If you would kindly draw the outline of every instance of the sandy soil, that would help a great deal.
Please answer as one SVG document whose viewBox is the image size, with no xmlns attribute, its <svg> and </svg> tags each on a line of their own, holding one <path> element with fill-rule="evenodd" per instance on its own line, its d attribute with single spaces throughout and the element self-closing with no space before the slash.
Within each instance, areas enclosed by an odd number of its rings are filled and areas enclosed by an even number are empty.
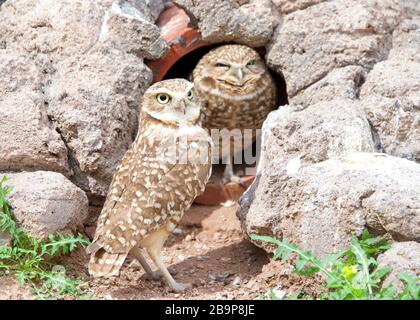
<svg viewBox="0 0 420 320">
<path fill-rule="evenodd" d="M 277 288 L 280 294 L 284 293 L 288 294 L 303 289 L 309 294 L 318 294 L 319 280 L 302 278 L 292 273 L 292 267 L 288 264 L 283 265 L 277 261 L 273 261 L 269 255 L 246 240 L 241 233 L 239 222 L 235 214 L 236 206 L 227 208 L 222 206 L 213 207 L 199 206 L 193 206 L 185 215 L 179 227 L 181 233 L 171 236 L 166 243 L 164 254 L 166 263 L 177 281 L 192 283 L 194 288 L 184 293 L 172 293 L 163 281 L 154 281 L 145 279 L 144 272 L 136 261 L 128 259 L 122 269 L 119 277 L 108 279 L 92 279 L 88 277 L 86 267 L 88 258 L 83 249 L 78 250 L 62 262 L 73 267 L 72 274 L 89 280 L 82 289 L 92 292 L 94 299 L 257 299 L 271 288 Z M 31 298 L 27 289 L 18 287 L 15 280 L 11 277 L 2 279 L 0 294 L 0 299 L 26 299 Z M 91 233 L 94 229 L 89 227 L 87 232 Z"/>
</svg>

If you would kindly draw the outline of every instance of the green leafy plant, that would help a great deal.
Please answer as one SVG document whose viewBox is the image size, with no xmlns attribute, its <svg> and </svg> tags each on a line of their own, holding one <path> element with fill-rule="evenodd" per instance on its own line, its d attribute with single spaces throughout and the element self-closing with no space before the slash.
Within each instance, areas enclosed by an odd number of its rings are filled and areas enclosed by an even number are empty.
<svg viewBox="0 0 420 320">
<path fill-rule="evenodd" d="M 60 266 L 55 266 L 53 258 L 68 254 L 74 250 L 80 245 L 84 246 L 89 244 L 89 241 L 85 239 L 80 235 L 76 236 L 59 234 L 55 235 L 49 235 L 46 240 L 37 239 L 31 236 L 23 229 L 17 226 L 12 216 L 10 206 L 7 200 L 7 196 L 13 188 L 3 186 L 8 178 L 4 177 L 0 181 L 0 230 L 10 236 L 11 244 L 0 246 L 0 275 L 5 275 L 14 274 L 18 280 L 20 285 L 27 283 L 32 286 L 34 294 L 41 299 L 60 298 L 64 298 L 68 296 L 79 298 L 84 298 L 88 296 L 79 288 L 83 281 L 79 279 L 74 279 L 66 276 L 64 267 Z"/>
<path fill-rule="evenodd" d="M 381 286 L 384 279 L 390 272 L 390 267 L 379 268 L 376 259 L 376 255 L 388 249 L 390 245 L 385 239 L 377 237 L 371 237 L 366 229 L 359 239 L 353 236 L 349 249 L 326 257 L 321 260 L 308 251 L 303 250 L 294 244 L 285 239 L 281 241 L 269 236 L 251 235 L 251 240 L 260 241 L 273 244 L 277 246 L 273 259 L 276 260 L 280 258 L 282 263 L 285 263 L 292 255 L 296 257 L 294 273 L 304 276 L 312 276 L 321 272 L 325 280 L 326 293 L 320 299 L 343 300 L 368 299 L 420 299 L 420 289 L 419 280 L 405 273 L 400 274 L 396 277 L 402 282 L 402 291 L 397 294 L 397 289 L 392 285 L 385 287 Z M 297 299 L 298 295 L 293 295 L 293 299 Z"/>
</svg>

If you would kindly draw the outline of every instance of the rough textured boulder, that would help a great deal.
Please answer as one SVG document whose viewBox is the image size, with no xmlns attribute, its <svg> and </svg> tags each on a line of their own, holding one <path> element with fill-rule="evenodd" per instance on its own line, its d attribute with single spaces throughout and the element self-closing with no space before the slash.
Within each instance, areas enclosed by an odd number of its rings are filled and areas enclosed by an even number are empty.
<svg viewBox="0 0 420 320">
<path fill-rule="evenodd" d="M 47 111 L 66 142 L 70 153 L 72 166 L 75 173 L 74 181 L 81 187 L 92 195 L 105 196 L 113 172 L 116 166 L 132 141 L 137 130 L 137 121 L 138 107 L 143 91 L 152 80 L 152 76 L 141 60 L 135 56 L 126 54 L 114 49 L 110 49 L 102 46 L 94 49 L 82 57 L 61 63 L 59 70 L 52 78 L 53 80 L 47 92 L 49 103 Z"/>
<path fill-rule="evenodd" d="M 139 57 L 143 57 L 149 59 L 156 59 L 162 56 L 168 48 L 166 43 L 160 34 L 159 28 L 153 24 L 155 18 L 150 11 L 144 8 L 145 3 L 140 1 L 137 8 L 127 1 L 113 2 L 110 10 L 106 11 L 99 36 L 99 41 L 106 43 L 113 48 L 117 48 L 124 52 L 131 53 Z M 160 4 L 160 1 L 155 2 Z"/>
<path fill-rule="evenodd" d="M 376 95 L 380 95 L 392 98 L 402 96 L 416 96 L 420 98 L 420 57 L 419 53 L 420 47 L 420 18 L 415 20 L 404 20 L 396 29 L 393 34 L 392 50 L 390 52 L 387 60 L 377 63 L 367 77 L 367 79 L 361 90 L 361 96 Z"/>
<path fill-rule="evenodd" d="M 2 108 L 9 109 L 16 121 L 21 121 L 20 125 L 0 130 L 11 130 L 35 137 L 21 144 L 21 148 L 11 151 L 7 141 L 0 138 L 0 150 L 6 150 L 15 157 L 16 166 L 3 169 L 25 168 L 24 159 L 33 158 L 31 164 L 34 169 L 64 172 L 67 165 L 67 158 L 73 174 L 70 178 L 89 194 L 92 201 L 105 195 L 114 169 L 136 134 L 138 126 L 137 117 L 142 95 L 152 81 L 152 73 L 143 63 L 144 58 L 155 59 L 165 54 L 167 46 L 154 22 L 163 7 L 165 1 L 81 0 L 9 0 L 2 7 L 0 13 L 0 48 L 7 48 L 9 55 L 26 56 L 25 64 L 32 69 L 24 74 L 37 79 L 22 81 L 16 86 L 24 93 L 31 89 L 34 81 L 38 83 L 36 95 L 20 95 L 1 102 Z M 28 121 L 37 125 L 32 128 L 27 126 Z M 27 115 L 22 113 L 23 108 L 30 111 Z M 33 145 L 26 145 L 32 141 Z"/>
<path fill-rule="evenodd" d="M 420 16 L 420 3 L 416 0 L 399 0 L 399 2 L 400 6 L 404 9 L 404 13 L 406 17 Z"/>
<path fill-rule="evenodd" d="M 59 1 L 49 0 L 8 0 L 2 7 L 0 14 L 0 28 L 2 32 L 0 36 L 0 42 L 9 49 L 27 53 L 33 57 L 37 63 L 45 67 L 46 71 L 53 72 L 56 59 L 63 59 L 86 52 L 97 42 L 106 8 L 112 4 L 112 0 L 93 1 L 63 0 Z"/>
<path fill-rule="evenodd" d="M 315 104 L 322 101 L 327 101 L 340 98 L 349 99 L 357 99 L 360 91 L 360 86 L 365 80 L 367 73 L 365 69 L 359 66 L 349 66 L 335 69 L 322 79 L 306 89 L 301 91 L 290 100 L 291 103 L 297 105 L 306 105 L 304 106 Z"/>
<path fill-rule="evenodd" d="M 371 96 L 363 99 L 361 104 L 372 127 L 376 150 L 382 152 L 392 155 L 420 162 L 420 98 L 416 101 L 408 97 L 396 98 L 389 98 L 377 96 Z"/>
<path fill-rule="evenodd" d="M 366 81 L 361 88 L 360 97 L 362 106 L 365 110 L 369 121 L 373 128 L 377 150 L 393 155 L 406 158 L 411 160 L 420 161 L 420 59 L 418 54 L 420 49 L 420 19 L 406 19 L 393 31 L 393 46 L 388 59 L 375 65 L 373 69 L 368 75 Z"/>
<path fill-rule="evenodd" d="M 327 0 L 272 0 L 273 3 L 278 10 L 283 13 L 290 13 L 294 11 L 306 9 L 306 8 L 319 3 L 326 1 Z"/>
<path fill-rule="evenodd" d="M 237 214 L 241 221 L 244 232 L 249 235 L 253 233 L 271 235 L 281 239 L 285 237 L 320 256 L 344 249 L 349 243 L 352 235 L 359 235 L 366 227 L 378 234 L 388 234 L 397 241 L 420 240 L 420 212 L 417 207 L 420 196 L 420 180 L 412 178 L 420 176 L 420 165 L 407 160 L 376 153 L 355 153 L 349 155 L 302 167 L 291 174 L 284 170 L 280 171 L 260 168 L 260 175 L 243 197 Z"/>
<path fill-rule="evenodd" d="M 388 266 L 391 268 L 391 272 L 389 276 L 384 280 L 383 286 L 387 286 L 391 284 L 397 287 L 401 287 L 401 281 L 396 277 L 400 273 L 406 273 L 414 277 L 420 277 L 420 243 L 411 241 L 407 242 L 393 243 L 391 248 L 382 254 L 378 257 L 378 261 L 379 267 L 383 267 Z"/>
<path fill-rule="evenodd" d="M 74 231 L 81 227 L 88 214 L 88 200 L 85 193 L 77 187 L 61 174 L 53 172 L 39 171 L 34 172 L 18 173 L 7 174 L 9 179 L 6 184 L 14 187 L 9 197 L 9 201 L 11 205 L 13 214 L 18 224 L 25 228 L 31 235 L 42 238 L 52 233 Z"/>
<path fill-rule="evenodd" d="M 273 13 L 271 1 L 266 0 L 258 1 L 245 1 L 223 0 L 207 1 L 209 0 L 175 0 L 174 3 L 187 11 L 191 17 L 193 22 L 197 24 L 202 35 L 203 40 L 213 43 L 226 42 L 234 42 L 244 44 L 253 47 L 259 47 L 263 46 L 270 40 L 277 22 Z"/>
<path fill-rule="evenodd" d="M 354 1 L 350 0 L 339 0 L 325 2 L 291 13 L 285 17 L 282 25 L 277 30 L 267 55 L 267 64 L 275 70 L 283 72 L 287 83 L 288 93 L 292 97 L 324 77 L 334 69 L 351 65 L 357 65 L 369 68 L 386 57 L 391 47 L 392 32 L 401 20 L 402 10 L 396 1 L 390 0 L 377 1 L 373 0 Z"/>
<path fill-rule="evenodd" d="M 302 164 L 310 164 L 326 160 L 331 157 L 335 157 L 352 152 L 374 152 L 374 146 L 371 131 L 363 111 L 354 101 L 347 99 L 338 99 L 312 105 L 306 108 L 299 106 L 283 106 L 270 114 L 263 125 L 262 134 L 262 142 L 261 165 L 271 169 L 279 171 L 286 167 L 290 160 L 299 158 Z"/>
<path fill-rule="evenodd" d="M 41 75 L 36 65 L 25 55 L 15 53 L 11 50 L 0 49 L 0 155 L 0 171 L 33 168 L 56 171 L 69 174 L 69 167 L 67 161 L 67 150 L 64 143 L 48 118 L 44 105 L 45 101 L 41 92 L 42 88 Z"/>
</svg>

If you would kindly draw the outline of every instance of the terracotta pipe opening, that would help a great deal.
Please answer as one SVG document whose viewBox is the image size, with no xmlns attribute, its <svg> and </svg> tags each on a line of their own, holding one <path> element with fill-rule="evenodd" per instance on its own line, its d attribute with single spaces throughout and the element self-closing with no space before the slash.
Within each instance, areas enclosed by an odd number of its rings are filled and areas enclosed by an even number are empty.
<svg viewBox="0 0 420 320">
<path fill-rule="evenodd" d="M 173 5 L 169 5 L 161 14 L 156 24 L 161 28 L 161 32 L 166 41 L 170 44 L 170 49 L 166 56 L 160 59 L 146 62 L 153 72 L 155 81 L 174 78 L 183 78 L 187 79 L 201 58 L 212 49 L 216 47 L 228 43 L 210 44 L 203 41 L 199 32 L 196 27 L 190 25 L 190 19 L 186 13 L 181 9 Z M 243 185 L 230 182 L 224 185 L 221 183 L 221 179 L 224 165 L 216 165 L 212 168 L 214 173 L 211 180 L 207 186 L 204 194 L 196 199 L 197 203 L 208 205 L 216 205 L 231 200 L 235 201 L 239 199 L 247 187 L 251 184 L 254 179 L 254 174 L 243 177 L 244 181 Z M 271 73 L 276 82 L 278 90 L 278 97 L 277 106 L 288 104 L 286 82 L 283 75 L 270 70 Z M 247 166 L 243 165 L 235 165 L 235 172 L 240 175 L 245 172 L 245 168 L 248 167 L 247 173 L 256 165 Z M 266 50 L 263 48 L 255 48 L 260 54 L 264 60 Z M 253 156 L 257 151 L 256 142 L 252 147 Z"/>
<path fill-rule="evenodd" d="M 170 49 L 166 56 L 160 59 L 146 61 L 146 64 L 150 67 L 154 74 L 154 80 L 159 81 L 164 79 L 177 78 L 187 78 L 201 58 L 203 56 L 212 49 L 221 45 L 229 43 L 210 44 L 202 40 L 199 30 L 191 24 L 190 18 L 184 10 L 168 2 L 166 9 L 160 15 L 156 23 L 160 27 L 162 36 L 170 45 Z M 270 71 L 277 84 L 279 96 L 277 106 L 288 104 L 287 90 L 286 83 L 284 76 L 270 69 Z M 261 56 L 265 61 L 266 50 L 263 46 L 259 48 L 254 48 Z"/>
</svg>

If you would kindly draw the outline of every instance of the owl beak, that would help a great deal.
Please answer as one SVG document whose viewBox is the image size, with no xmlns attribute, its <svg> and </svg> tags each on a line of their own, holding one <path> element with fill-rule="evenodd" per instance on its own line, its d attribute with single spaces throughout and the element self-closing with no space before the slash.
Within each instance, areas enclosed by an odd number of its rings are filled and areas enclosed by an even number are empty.
<svg viewBox="0 0 420 320">
<path fill-rule="evenodd" d="M 242 81 L 244 76 L 242 68 L 238 67 L 240 68 L 235 68 L 232 73 L 233 76 L 240 81 Z"/>
<path fill-rule="evenodd" d="M 185 100 L 185 99 L 180 99 L 179 104 L 179 111 L 184 113 L 185 116 L 186 113 L 187 104 Z"/>
</svg>

